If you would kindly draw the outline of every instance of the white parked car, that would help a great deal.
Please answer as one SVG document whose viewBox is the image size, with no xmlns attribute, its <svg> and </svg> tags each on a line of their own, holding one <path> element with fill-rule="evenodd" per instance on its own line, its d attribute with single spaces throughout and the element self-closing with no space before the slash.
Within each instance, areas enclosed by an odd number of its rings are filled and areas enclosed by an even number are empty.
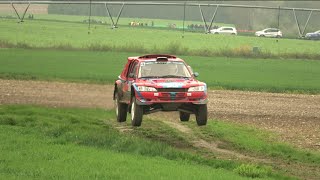
<svg viewBox="0 0 320 180">
<path fill-rule="evenodd" d="M 236 28 L 232 27 L 221 27 L 217 29 L 214 29 L 210 30 L 210 33 L 215 34 L 224 34 L 233 35 L 237 35 L 237 31 Z"/>
<path fill-rule="evenodd" d="M 278 38 L 282 37 L 282 33 L 279 29 L 275 28 L 268 28 L 260 31 L 258 31 L 254 34 L 259 37 L 274 37 Z"/>
</svg>

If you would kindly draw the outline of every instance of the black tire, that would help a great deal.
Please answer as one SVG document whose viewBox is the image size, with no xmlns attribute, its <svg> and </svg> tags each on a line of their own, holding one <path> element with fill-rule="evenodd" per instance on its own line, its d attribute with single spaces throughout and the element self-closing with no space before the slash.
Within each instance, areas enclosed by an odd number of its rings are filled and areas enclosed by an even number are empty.
<svg viewBox="0 0 320 180">
<path fill-rule="evenodd" d="M 119 100 L 118 94 L 116 91 L 115 96 L 114 105 L 115 107 L 117 119 L 118 122 L 125 122 L 126 120 L 127 115 L 128 105 L 124 103 L 120 103 Z"/>
<path fill-rule="evenodd" d="M 216 34 L 220 34 L 217 32 L 213 33 Z"/>
<path fill-rule="evenodd" d="M 198 105 L 197 111 L 195 115 L 196 115 L 196 121 L 198 125 L 198 126 L 202 126 L 207 124 L 207 104 L 201 104 L 203 105 Z"/>
<path fill-rule="evenodd" d="M 265 35 L 261 35 L 258 37 L 265 37 Z"/>
<path fill-rule="evenodd" d="M 185 112 L 179 112 L 180 114 L 180 120 L 183 121 L 189 121 L 190 118 L 190 114 Z"/>
<path fill-rule="evenodd" d="M 132 98 L 131 109 L 131 114 L 132 126 L 141 126 L 143 115 L 143 107 L 137 104 L 136 102 L 136 98 L 134 97 Z"/>
</svg>

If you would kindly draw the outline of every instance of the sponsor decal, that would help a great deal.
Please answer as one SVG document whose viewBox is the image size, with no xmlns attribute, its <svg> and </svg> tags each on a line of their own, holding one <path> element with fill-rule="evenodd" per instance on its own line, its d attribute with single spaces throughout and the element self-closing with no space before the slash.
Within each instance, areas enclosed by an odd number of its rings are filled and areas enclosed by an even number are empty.
<svg viewBox="0 0 320 180">
<path fill-rule="evenodd" d="M 181 87 L 185 84 L 183 83 L 169 82 L 165 82 L 167 83 L 159 83 L 159 87 L 160 86 L 164 88 L 183 88 Z"/>
</svg>

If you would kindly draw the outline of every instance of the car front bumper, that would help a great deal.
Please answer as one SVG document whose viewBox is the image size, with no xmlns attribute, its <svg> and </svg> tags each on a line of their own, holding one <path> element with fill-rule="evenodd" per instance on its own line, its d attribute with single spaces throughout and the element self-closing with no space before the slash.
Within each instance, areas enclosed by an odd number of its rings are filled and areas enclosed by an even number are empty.
<svg viewBox="0 0 320 180">
<path fill-rule="evenodd" d="M 142 105 L 160 104 L 163 103 L 183 103 L 202 104 L 207 104 L 208 101 L 206 92 L 136 92 L 136 99 L 138 100 L 137 104 Z"/>
</svg>

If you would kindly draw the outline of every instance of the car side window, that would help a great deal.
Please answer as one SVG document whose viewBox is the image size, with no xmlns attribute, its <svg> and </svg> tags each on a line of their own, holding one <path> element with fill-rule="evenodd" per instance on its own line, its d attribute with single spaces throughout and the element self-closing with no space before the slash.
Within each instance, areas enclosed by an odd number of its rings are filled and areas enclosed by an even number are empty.
<svg viewBox="0 0 320 180">
<path fill-rule="evenodd" d="M 134 63 L 132 72 L 135 76 L 136 75 L 138 63 L 136 63 L 138 62 Z"/>
<path fill-rule="evenodd" d="M 129 76 L 132 72 L 135 76 L 136 72 L 136 71 L 138 63 L 137 62 L 133 62 L 129 65 L 129 69 L 128 72 L 127 77 L 130 78 Z"/>
</svg>

